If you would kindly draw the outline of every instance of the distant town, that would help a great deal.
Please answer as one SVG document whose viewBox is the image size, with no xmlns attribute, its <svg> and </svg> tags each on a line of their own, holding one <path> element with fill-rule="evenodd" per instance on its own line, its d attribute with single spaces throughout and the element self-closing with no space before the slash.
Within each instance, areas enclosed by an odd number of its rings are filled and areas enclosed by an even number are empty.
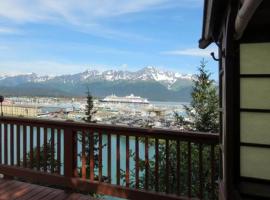
<svg viewBox="0 0 270 200">
<path fill-rule="evenodd" d="M 130 94 L 130 95 L 122 97 L 111 95 L 101 99 L 94 98 L 94 108 L 96 112 L 93 119 L 98 123 L 103 124 L 108 124 L 135 127 L 160 128 L 181 129 L 174 118 L 176 113 L 184 116 L 184 106 L 189 104 L 186 102 L 161 102 L 149 101 L 141 97 Z M 72 98 L 38 97 L 6 97 L 3 106 L 3 114 L 6 116 L 15 116 L 46 119 L 57 120 L 69 120 L 82 122 L 85 116 L 86 98 Z M 187 117 L 185 120 L 188 121 Z"/>
</svg>

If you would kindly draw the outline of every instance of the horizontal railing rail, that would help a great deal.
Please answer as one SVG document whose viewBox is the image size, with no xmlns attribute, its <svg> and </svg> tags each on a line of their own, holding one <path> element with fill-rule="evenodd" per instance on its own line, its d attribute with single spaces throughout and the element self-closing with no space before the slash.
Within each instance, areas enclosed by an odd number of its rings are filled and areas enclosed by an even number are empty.
<svg viewBox="0 0 270 200">
<path fill-rule="evenodd" d="M 183 199 L 187 198 L 208 199 L 216 199 L 218 171 L 218 134 L 158 129 L 136 128 L 96 124 L 72 122 L 9 117 L 0 117 L 0 173 L 8 176 L 12 176 L 35 182 L 44 183 L 62 187 L 68 187 L 80 191 L 114 196 L 131 199 L 152 199 Z"/>
</svg>

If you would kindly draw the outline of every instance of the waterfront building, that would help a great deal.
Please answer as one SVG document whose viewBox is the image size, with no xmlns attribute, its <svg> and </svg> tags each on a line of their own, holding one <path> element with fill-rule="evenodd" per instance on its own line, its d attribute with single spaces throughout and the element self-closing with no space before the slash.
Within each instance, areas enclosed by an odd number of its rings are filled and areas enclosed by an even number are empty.
<svg viewBox="0 0 270 200">
<path fill-rule="evenodd" d="M 3 115 L 14 116 L 34 117 L 36 117 L 40 114 L 41 110 L 41 108 L 39 107 L 27 105 L 16 105 L 10 104 L 6 105 L 6 104 L 2 106 L 3 111 Z"/>
</svg>

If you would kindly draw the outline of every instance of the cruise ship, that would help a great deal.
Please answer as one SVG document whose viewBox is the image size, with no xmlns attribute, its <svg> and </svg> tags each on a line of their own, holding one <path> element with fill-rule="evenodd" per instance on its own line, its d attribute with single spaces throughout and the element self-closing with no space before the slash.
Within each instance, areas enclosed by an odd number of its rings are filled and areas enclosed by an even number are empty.
<svg viewBox="0 0 270 200">
<path fill-rule="evenodd" d="M 122 97 L 119 97 L 115 95 L 111 95 L 104 98 L 105 99 L 100 100 L 101 102 L 116 103 L 124 103 L 141 104 L 149 104 L 149 101 L 146 99 L 139 96 L 134 96 L 132 93 L 131 95 Z"/>
</svg>

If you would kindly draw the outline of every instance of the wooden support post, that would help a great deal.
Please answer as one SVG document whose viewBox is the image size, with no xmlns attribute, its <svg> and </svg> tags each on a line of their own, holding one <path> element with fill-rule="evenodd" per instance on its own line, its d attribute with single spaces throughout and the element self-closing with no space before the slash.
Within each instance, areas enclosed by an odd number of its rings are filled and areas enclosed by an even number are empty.
<svg viewBox="0 0 270 200">
<path fill-rule="evenodd" d="M 76 168 L 76 160 L 74 160 L 75 155 L 74 155 L 76 151 L 75 150 L 76 144 L 75 146 L 74 137 L 74 132 L 70 129 L 66 128 L 65 130 L 64 128 L 64 176 L 68 178 L 74 177 Z"/>
</svg>

